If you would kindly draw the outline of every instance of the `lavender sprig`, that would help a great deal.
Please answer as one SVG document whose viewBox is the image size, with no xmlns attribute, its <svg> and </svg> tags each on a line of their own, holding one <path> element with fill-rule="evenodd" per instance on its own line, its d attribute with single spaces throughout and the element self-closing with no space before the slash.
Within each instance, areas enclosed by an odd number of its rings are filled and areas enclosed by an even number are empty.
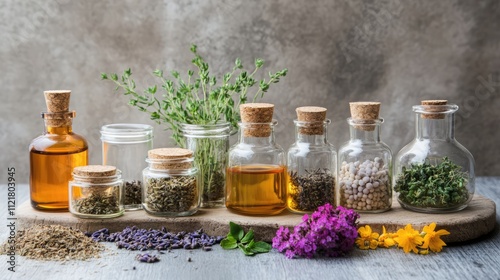
<svg viewBox="0 0 500 280">
<path fill-rule="evenodd" d="M 160 230 L 148 229 L 140 229 L 135 226 L 131 227 L 127 227 L 120 232 L 110 233 L 107 227 L 92 233 L 87 233 L 87 236 L 98 242 L 114 242 L 119 249 L 136 250 L 144 251 L 154 249 L 154 250 L 185 249 L 196 249 L 201 248 L 205 251 L 210 251 L 213 245 L 219 243 L 224 238 L 221 236 L 209 236 L 208 234 L 204 233 L 202 229 L 191 232 L 182 231 L 177 233 L 169 232 L 164 226 Z"/>
</svg>

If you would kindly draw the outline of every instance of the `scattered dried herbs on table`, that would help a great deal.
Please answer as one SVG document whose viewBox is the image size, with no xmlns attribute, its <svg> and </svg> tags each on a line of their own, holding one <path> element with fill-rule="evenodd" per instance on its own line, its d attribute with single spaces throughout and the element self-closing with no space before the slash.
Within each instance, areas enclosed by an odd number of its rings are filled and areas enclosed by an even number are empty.
<svg viewBox="0 0 500 280">
<path fill-rule="evenodd" d="M 289 175 L 291 185 L 291 189 L 290 195 L 292 199 L 293 208 L 300 211 L 314 211 L 318 207 L 327 203 L 334 203 L 334 187 L 335 185 L 334 178 L 328 170 L 319 169 L 311 172 L 307 170 L 305 175 L 298 175 L 297 172 L 290 172 Z"/>
<path fill-rule="evenodd" d="M 87 233 L 87 236 L 91 237 L 94 241 L 105 242 L 114 242 L 119 249 L 136 250 L 142 251 L 149 250 L 155 250 L 186 249 L 196 249 L 201 248 L 205 251 L 210 251 L 213 245 L 219 243 L 224 238 L 220 236 L 210 236 L 203 231 L 202 229 L 191 232 L 182 231 L 177 233 L 169 232 L 164 226 L 160 230 L 148 229 L 141 229 L 135 226 L 131 227 L 128 227 L 119 232 L 110 233 L 108 229 L 104 228 L 92 233 Z"/>
<path fill-rule="evenodd" d="M 468 200 L 469 196 L 467 189 L 467 178 L 468 176 L 466 172 L 461 171 L 461 167 L 452 162 L 445 156 L 442 162 L 436 165 L 432 165 L 427 162 L 420 164 L 412 164 L 411 166 L 402 168 L 402 172 L 396 182 L 395 191 L 399 193 L 399 200 L 410 205 L 418 207 L 424 207 L 445 208 L 457 206 L 463 204 Z"/>
<path fill-rule="evenodd" d="M 91 258 L 99 257 L 100 253 L 104 250 L 104 246 L 100 244 L 88 237 L 81 231 L 59 225 L 35 225 L 24 230 L 18 230 L 16 238 L 16 253 L 31 259 L 53 261 L 80 260 L 85 260 Z"/>
</svg>

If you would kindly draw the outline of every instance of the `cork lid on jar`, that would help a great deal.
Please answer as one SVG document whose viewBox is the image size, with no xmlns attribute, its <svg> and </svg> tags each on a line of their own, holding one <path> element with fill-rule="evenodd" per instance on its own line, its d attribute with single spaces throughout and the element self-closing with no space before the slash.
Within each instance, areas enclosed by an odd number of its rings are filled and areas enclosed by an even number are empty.
<svg viewBox="0 0 500 280">
<path fill-rule="evenodd" d="M 248 103 L 240 105 L 240 112 L 242 123 L 246 124 L 243 129 L 244 136 L 249 137 L 269 137 L 271 134 L 271 129 L 270 124 L 273 120 L 274 105 L 267 103 Z"/>
<path fill-rule="evenodd" d="M 192 163 L 193 151 L 187 149 L 179 148 L 157 148 L 159 149 L 148 150 L 148 161 L 151 165 L 151 169 L 160 169 L 164 170 L 169 169 L 187 169 L 192 167 Z"/>
<path fill-rule="evenodd" d="M 73 169 L 73 176 L 77 177 L 84 181 L 89 181 L 95 183 L 102 183 L 110 180 L 110 177 L 114 177 L 116 175 L 120 173 L 115 166 L 101 165 L 87 165 L 85 166 L 78 166 Z"/>
<path fill-rule="evenodd" d="M 75 117 L 75 112 L 69 112 L 69 105 L 71 90 L 48 90 L 43 92 L 44 93 L 47 110 L 47 112 L 43 113 L 42 116 L 46 121 L 48 126 L 58 127 L 71 125 L 71 119 Z"/>
<path fill-rule="evenodd" d="M 368 131 L 373 131 L 376 127 L 372 124 L 375 124 L 378 119 L 379 121 L 380 102 L 349 102 L 350 106 L 351 118 L 354 122 L 357 122 L 366 125 L 355 125 L 356 128 L 361 130 Z"/>
<path fill-rule="evenodd" d="M 297 120 L 301 123 L 299 127 L 299 133 L 305 135 L 322 135 L 324 132 L 324 123 L 326 116 L 327 109 L 322 107 L 310 106 L 300 107 L 296 108 Z"/>
<path fill-rule="evenodd" d="M 425 114 L 425 113 L 420 116 L 425 119 L 444 119 L 446 115 L 437 113 L 435 112 L 444 112 L 448 110 L 448 108 L 445 108 L 441 105 L 447 105 L 447 100 L 423 100 L 422 99 L 421 104 L 424 109 L 426 113 L 427 112 L 430 114 Z"/>
</svg>

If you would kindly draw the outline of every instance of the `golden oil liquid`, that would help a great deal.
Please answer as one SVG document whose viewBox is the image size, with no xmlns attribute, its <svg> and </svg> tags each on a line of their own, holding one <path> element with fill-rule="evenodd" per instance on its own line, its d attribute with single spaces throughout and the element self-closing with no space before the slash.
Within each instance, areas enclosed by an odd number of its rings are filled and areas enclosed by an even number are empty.
<svg viewBox="0 0 500 280">
<path fill-rule="evenodd" d="M 30 194 L 32 207 L 39 210 L 66 211 L 69 207 L 68 182 L 72 180 L 72 171 L 74 167 L 87 165 L 88 159 L 88 149 L 86 146 L 76 150 L 72 147 L 62 151 L 55 152 L 45 151 L 41 151 L 31 148 L 30 153 Z"/>
<path fill-rule="evenodd" d="M 247 165 L 241 166 L 228 167 L 226 175 L 226 207 L 231 210 L 238 213 L 252 215 L 274 215 L 283 211 L 286 207 L 286 168 L 278 165 Z"/>
</svg>

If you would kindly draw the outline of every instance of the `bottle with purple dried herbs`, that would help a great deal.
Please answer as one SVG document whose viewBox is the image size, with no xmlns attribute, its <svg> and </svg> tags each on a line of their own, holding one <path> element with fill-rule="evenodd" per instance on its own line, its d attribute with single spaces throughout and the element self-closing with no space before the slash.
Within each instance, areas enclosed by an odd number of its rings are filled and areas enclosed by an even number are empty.
<svg viewBox="0 0 500 280">
<path fill-rule="evenodd" d="M 294 121 L 296 130 L 296 141 L 289 149 L 287 154 L 288 162 L 287 207 L 291 212 L 298 213 L 309 213 L 315 211 L 318 207 L 327 203 L 334 204 L 336 162 L 337 156 L 334 146 L 327 141 L 327 127 L 331 121 L 326 118 L 326 108 L 318 107 L 300 107 L 296 109 L 298 118 Z"/>
</svg>

